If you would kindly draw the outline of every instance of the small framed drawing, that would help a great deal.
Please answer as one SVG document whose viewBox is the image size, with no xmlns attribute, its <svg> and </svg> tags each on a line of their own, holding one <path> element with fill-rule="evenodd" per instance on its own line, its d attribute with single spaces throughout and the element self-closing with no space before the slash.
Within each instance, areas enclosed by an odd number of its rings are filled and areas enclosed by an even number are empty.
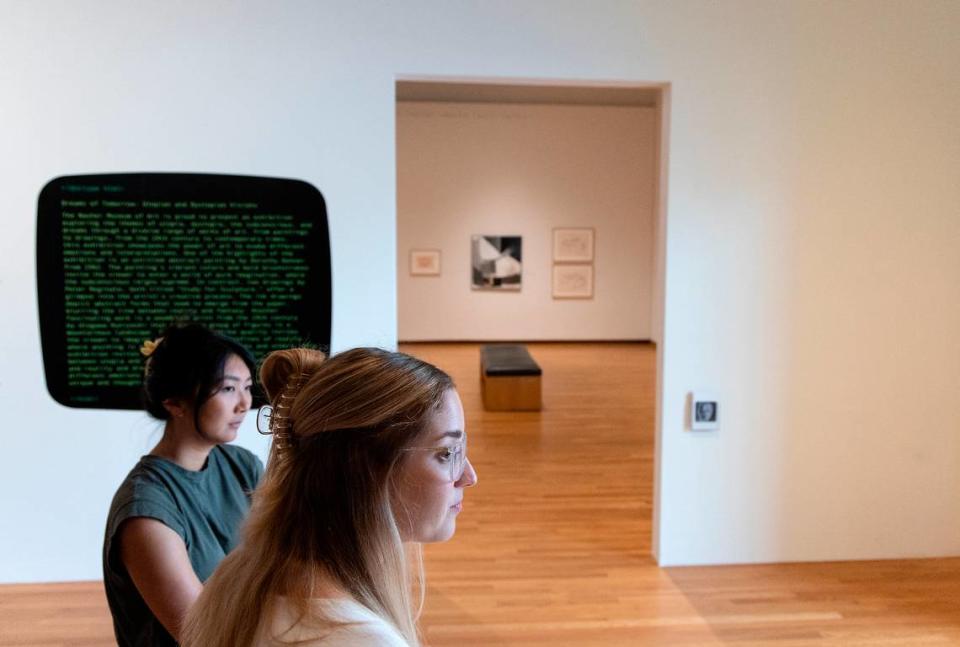
<svg viewBox="0 0 960 647">
<path fill-rule="evenodd" d="M 588 299 L 593 297 L 593 264 L 582 264 L 580 265 L 553 265 L 552 295 L 554 299 Z"/>
<path fill-rule="evenodd" d="M 436 276 L 440 275 L 440 262 L 441 254 L 440 250 L 435 249 L 429 250 L 419 250 L 415 249 L 410 251 L 410 275 L 415 276 Z"/>
<path fill-rule="evenodd" d="M 581 263 L 594 261 L 594 228 L 554 228 L 553 233 L 553 259 L 554 263 L 565 262 L 574 262 Z"/>
</svg>

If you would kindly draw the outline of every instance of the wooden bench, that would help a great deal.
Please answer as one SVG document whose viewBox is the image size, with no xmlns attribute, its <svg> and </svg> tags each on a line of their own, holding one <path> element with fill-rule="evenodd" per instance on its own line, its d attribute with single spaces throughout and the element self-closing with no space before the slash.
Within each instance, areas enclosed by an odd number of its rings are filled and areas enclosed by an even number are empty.
<svg viewBox="0 0 960 647">
<path fill-rule="evenodd" d="M 542 370 L 530 355 L 525 346 L 516 344 L 492 344 L 481 347 L 481 389 L 485 409 L 495 411 L 537 411 L 542 409 L 541 381 Z"/>
</svg>

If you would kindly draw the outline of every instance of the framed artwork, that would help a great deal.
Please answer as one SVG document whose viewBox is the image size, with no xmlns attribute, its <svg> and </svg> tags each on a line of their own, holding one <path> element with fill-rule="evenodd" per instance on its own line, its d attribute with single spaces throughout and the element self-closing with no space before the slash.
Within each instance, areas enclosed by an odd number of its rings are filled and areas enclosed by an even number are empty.
<svg viewBox="0 0 960 647">
<path fill-rule="evenodd" d="M 517 291 L 521 289 L 522 281 L 522 236 L 501 236 L 473 235 L 471 242 L 471 287 L 475 290 L 502 290 Z"/>
<path fill-rule="evenodd" d="M 419 250 L 415 249 L 410 251 L 410 275 L 415 276 L 436 276 L 440 275 L 440 264 L 441 254 L 440 250 L 435 249 Z"/>
<path fill-rule="evenodd" d="M 690 428 L 695 431 L 706 430 L 715 430 L 719 428 L 719 399 L 715 394 L 708 392 L 700 391 L 696 391 L 691 393 L 689 397 L 690 407 Z"/>
<path fill-rule="evenodd" d="M 572 265 L 553 265 L 552 295 L 554 299 L 588 299 L 593 297 L 593 264 Z"/>
<path fill-rule="evenodd" d="M 594 228 L 554 228 L 553 233 L 553 259 L 554 263 L 567 262 L 574 262 L 578 263 L 593 262 L 594 258 Z"/>
</svg>

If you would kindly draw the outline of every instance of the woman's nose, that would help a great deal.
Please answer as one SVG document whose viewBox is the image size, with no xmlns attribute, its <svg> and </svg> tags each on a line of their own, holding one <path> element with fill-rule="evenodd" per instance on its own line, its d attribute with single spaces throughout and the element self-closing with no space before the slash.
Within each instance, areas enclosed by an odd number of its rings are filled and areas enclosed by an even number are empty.
<svg viewBox="0 0 960 647">
<path fill-rule="evenodd" d="M 457 483 L 456 485 L 464 488 L 473 486 L 477 484 L 478 480 L 477 472 L 468 458 L 467 457 L 463 475 Z"/>
</svg>

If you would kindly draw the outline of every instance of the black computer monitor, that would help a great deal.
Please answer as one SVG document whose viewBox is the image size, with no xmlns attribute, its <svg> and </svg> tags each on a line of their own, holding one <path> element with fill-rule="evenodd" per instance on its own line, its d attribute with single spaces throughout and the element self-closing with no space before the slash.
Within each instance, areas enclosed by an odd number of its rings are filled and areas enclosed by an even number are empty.
<svg viewBox="0 0 960 647">
<path fill-rule="evenodd" d="M 133 173 L 57 177 L 41 190 L 38 207 L 37 262 L 40 327 L 47 388 L 55 401 L 74 408 L 141 409 L 140 390 L 144 360 L 137 349 L 173 321 L 197 322 L 235 338 L 259 357 L 272 350 L 307 343 L 325 349 L 329 347 L 331 326 L 331 278 L 329 236 L 324 198 L 314 186 L 299 180 L 227 175 L 164 173 Z"/>
</svg>

